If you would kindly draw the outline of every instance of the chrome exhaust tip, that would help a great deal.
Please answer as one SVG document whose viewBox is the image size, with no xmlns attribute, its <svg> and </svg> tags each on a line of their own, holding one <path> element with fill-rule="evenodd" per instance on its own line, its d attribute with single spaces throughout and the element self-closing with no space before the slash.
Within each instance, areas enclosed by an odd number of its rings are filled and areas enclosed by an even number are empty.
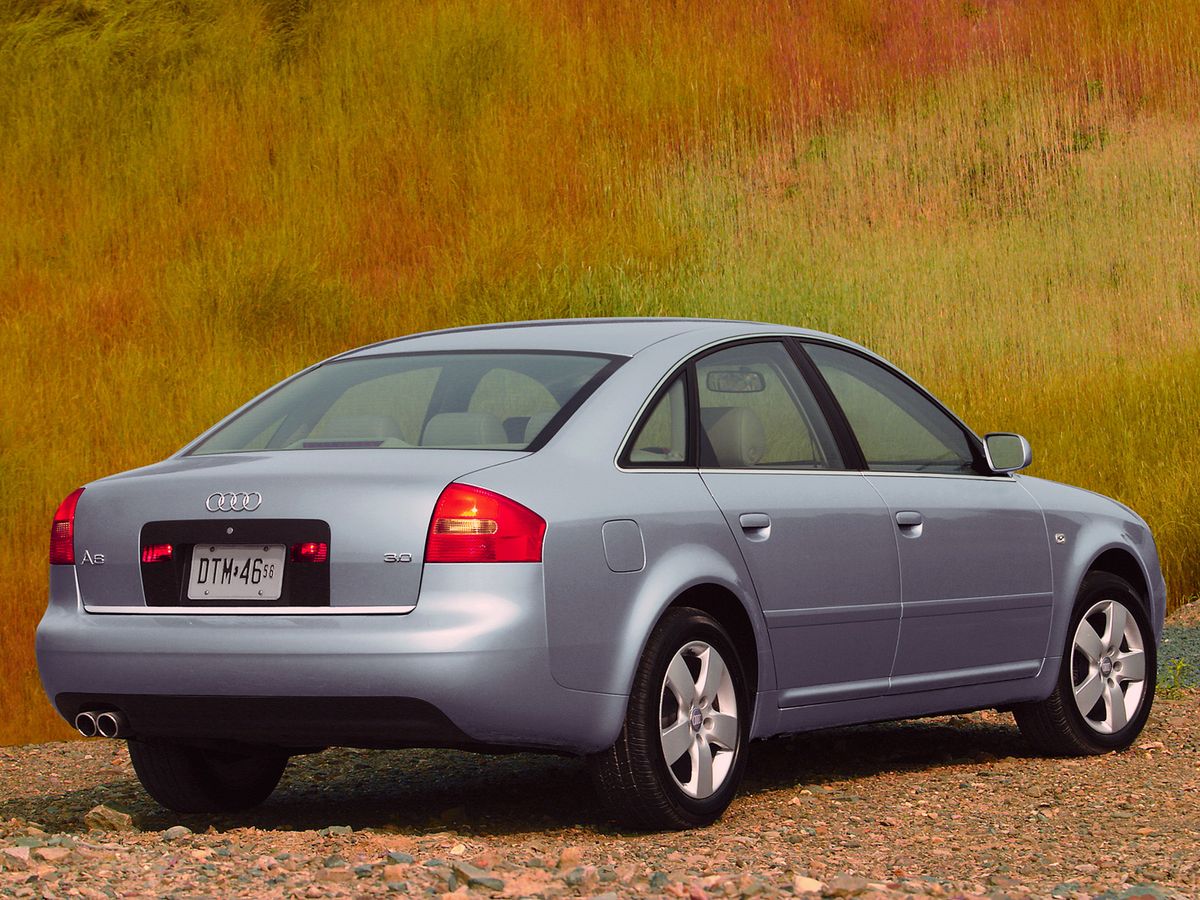
<svg viewBox="0 0 1200 900">
<path fill-rule="evenodd" d="M 85 737 L 92 737 L 97 735 L 99 730 L 96 715 L 90 711 L 81 711 L 76 716 L 74 720 L 74 726 L 81 735 Z"/>
<path fill-rule="evenodd" d="M 100 736 L 107 738 L 115 738 L 123 736 L 127 729 L 124 717 L 119 711 L 105 711 L 95 715 L 96 730 Z"/>
</svg>

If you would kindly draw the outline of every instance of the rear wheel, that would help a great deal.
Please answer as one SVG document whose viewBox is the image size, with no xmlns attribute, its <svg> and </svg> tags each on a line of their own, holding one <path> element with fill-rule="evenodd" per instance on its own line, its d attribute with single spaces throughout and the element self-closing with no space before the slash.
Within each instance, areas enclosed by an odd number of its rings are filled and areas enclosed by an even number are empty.
<svg viewBox="0 0 1200 900">
<path fill-rule="evenodd" d="M 128 750 L 136 773 L 146 791 L 160 804 L 178 812 L 228 812 L 250 808 L 264 802 L 277 786 L 288 760 L 287 755 L 279 751 L 225 752 L 172 743 L 147 742 L 129 739 Z"/>
<path fill-rule="evenodd" d="M 720 624 L 699 609 L 675 608 L 668 610 L 650 638 L 634 679 L 625 724 L 613 748 L 591 757 L 591 769 L 602 799 L 617 819 L 639 828 L 682 829 L 712 824 L 723 813 L 735 795 L 744 768 L 751 706 L 742 664 L 731 640 Z"/>
<path fill-rule="evenodd" d="M 1130 584 L 1119 577 L 1106 573 L 1091 573 L 1084 579 L 1068 626 L 1067 641 L 1055 690 L 1046 700 L 1017 706 L 1013 713 L 1022 732 L 1037 748 L 1054 755 L 1086 755 L 1124 749 L 1131 745 L 1141 731 L 1150 712 L 1156 683 L 1156 651 L 1152 630 L 1142 602 Z"/>
</svg>

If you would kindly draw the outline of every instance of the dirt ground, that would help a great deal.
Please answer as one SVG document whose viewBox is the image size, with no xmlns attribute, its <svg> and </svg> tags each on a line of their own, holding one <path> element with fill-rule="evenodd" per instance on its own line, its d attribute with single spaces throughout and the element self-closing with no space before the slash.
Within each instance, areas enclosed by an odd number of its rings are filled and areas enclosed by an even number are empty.
<svg viewBox="0 0 1200 900">
<path fill-rule="evenodd" d="M 488 757 L 450 751 L 330 751 L 293 760 L 274 796 L 259 809 L 234 816 L 182 816 L 162 810 L 141 791 L 122 743 L 99 740 L 0 748 L 0 895 L 32 897 L 312 897 L 386 894 L 437 896 L 452 892 L 503 897 L 795 895 L 877 897 L 1200 897 L 1200 690 L 1192 687 L 1160 695 L 1146 730 L 1132 751 L 1078 760 L 1035 757 L 1008 715 L 993 712 L 833 730 L 753 744 L 742 793 L 719 824 L 691 833 L 627 834 L 617 831 L 599 807 L 583 764 L 575 760 L 527 755 Z M 1200 629 L 1176 619 L 1160 656 L 1193 655 Z"/>
</svg>

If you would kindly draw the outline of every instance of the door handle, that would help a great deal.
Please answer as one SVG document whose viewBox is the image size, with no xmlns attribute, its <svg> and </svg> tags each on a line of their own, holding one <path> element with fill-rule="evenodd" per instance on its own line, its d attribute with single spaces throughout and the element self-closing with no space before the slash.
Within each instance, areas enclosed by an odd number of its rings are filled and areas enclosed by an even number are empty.
<svg viewBox="0 0 1200 900">
<path fill-rule="evenodd" d="M 901 511 L 896 513 L 895 519 L 900 531 L 901 535 L 908 538 L 919 538 L 923 530 L 923 517 L 921 513 L 916 511 Z"/>
<path fill-rule="evenodd" d="M 744 513 L 739 518 L 739 522 L 742 528 L 748 531 L 757 531 L 769 528 L 771 524 L 771 519 L 767 514 L 757 513 Z"/>
<path fill-rule="evenodd" d="M 765 541 L 771 536 L 771 518 L 765 513 L 746 513 L 739 516 L 739 523 L 747 540 L 752 542 Z"/>
</svg>

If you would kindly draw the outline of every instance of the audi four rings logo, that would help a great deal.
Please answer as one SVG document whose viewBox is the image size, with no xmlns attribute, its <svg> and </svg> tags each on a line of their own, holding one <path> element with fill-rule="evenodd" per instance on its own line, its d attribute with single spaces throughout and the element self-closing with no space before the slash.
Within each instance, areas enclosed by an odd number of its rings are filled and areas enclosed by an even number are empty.
<svg viewBox="0 0 1200 900">
<path fill-rule="evenodd" d="M 249 492 L 215 492 L 206 497 L 205 506 L 211 512 L 255 511 L 262 503 L 262 495 L 256 491 Z"/>
</svg>

